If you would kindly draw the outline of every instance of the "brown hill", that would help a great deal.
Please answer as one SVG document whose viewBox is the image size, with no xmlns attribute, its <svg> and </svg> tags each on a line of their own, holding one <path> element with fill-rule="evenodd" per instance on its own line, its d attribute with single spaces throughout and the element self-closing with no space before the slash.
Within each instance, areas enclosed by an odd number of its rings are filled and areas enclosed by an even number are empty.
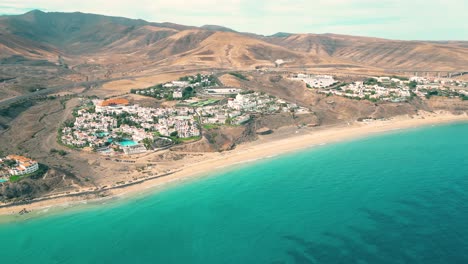
<svg viewBox="0 0 468 264">
<path fill-rule="evenodd" d="M 167 23 L 151 23 L 141 20 L 137 20 L 118 17 L 113 17 L 90 14 L 84 14 L 79 12 L 73 13 L 46 13 L 41 11 L 35 10 L 22 15 L 12 16 L 3 16 L 0 20 L 0 32 L 40 43 L 45 43 L 58 48 L 69 54 L 78 54 L 98 52 L 108 48 L 118 41 L 139 39 L 141 45 L 148 45 L 172 34 L 180 30 L 190 29 L 191 27 Z M 160 30 L 162 28 L 167 30 Z M 143 40 L 141 36 L 145 37 Z"/>
<path fill-rule="evenodd" d="M 294 34 L 282 33 L 267 37 L 246 33 L 239 33 L 224 27 L 210 25 L 199 28 L 167 23 L 152 23 L 148 21 L 81 13 L 47 13 L 39 11 L 32 11 L 22 15 L 0 17 L 0 57 L 9 57 L 13 55 L 21 55 L 28 58 L 47 59 L 56 62 L 58 55 L 64 57 L 68 64 L 76 66 L 84 63 L 86 68 L 90 62 L 94 65 L 99 65 L 112 71 L 124 72 L 135 69 L 138 65 L 143 68 L 165 68 L 191 66 L 197 67 L 252 68 L 256 66 L 274 66 L 276 60 L 284 60 L 283 67 L 304 67 L 322 65 L 333 67 L 377 67 L 383 69 L 428 69 L 451 70 L 468 68 L 468 42 L 440 42 L 402 41 L 328 34 Z"/>
<path fill-rule="evenodd" d="M 251 67 L 263 65 L 274 66 L 274 62 L 279 59 L 285 60 L 295 64 L 309 64 L 328 63 L 330 58 L 324 58 L 287 49 L 252 37 L 237 33 L 231 32 L 209 32 L 202 30 L 193 30 L 188 32 L 183 31 L 168 38 L 173 42 L 172 51 L 175 58 L 170 64 L 181 65 L 197 65 L 211 67 L 238 68 Z M 161 43 L 154 43 L 157 48 Z"/>
<path fill-rule="evenodd" d="M 58 50 L 53 46 L 30 39 L 24 37 L 17 31 L 11 30 L 10 24 L 10 20 L 6 17 L 0 17 L 0 58 L 3 58 L 15 55 L 20 55 L 25 56 L 29 58 L 36 59 L 41 59 L 48 58 L 52 56 L 55 57 L 59 54 L 59 50 Z"/>
<path fill-rule="evenodd" d="M 296 34 L 277 37 L 271 37 L 263 38 L 268 42 L 294 50 L 320 56 L 328 56 L 367 65 L 374 66 L 386 69 L 419 69 L 426 70 L 430 69 L 449 70 L 466 70 L 468 67 L 468 42 L 434 42 L 412 41 L 403 41 L 364 37 L 360 37 L 330 34 Z"/>
</svg>

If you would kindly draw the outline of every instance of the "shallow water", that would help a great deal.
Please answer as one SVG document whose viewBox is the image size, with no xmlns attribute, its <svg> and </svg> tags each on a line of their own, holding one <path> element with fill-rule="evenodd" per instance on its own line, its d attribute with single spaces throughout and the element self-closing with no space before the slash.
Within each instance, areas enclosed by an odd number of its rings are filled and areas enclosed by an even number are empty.
<svg viewBox="0 0 468 264">
<path fill-rule="evenodd" d="M 310 150 L 245 164 L 218 175 L 184 183 L 150 195 L 77 211 L 68 211 L 44 217 L 0 225 L 1 263 L 468 263 L 468 124 L 453 125 L 394 132 L 361 140 L 323 146 Z"/>
</svg>

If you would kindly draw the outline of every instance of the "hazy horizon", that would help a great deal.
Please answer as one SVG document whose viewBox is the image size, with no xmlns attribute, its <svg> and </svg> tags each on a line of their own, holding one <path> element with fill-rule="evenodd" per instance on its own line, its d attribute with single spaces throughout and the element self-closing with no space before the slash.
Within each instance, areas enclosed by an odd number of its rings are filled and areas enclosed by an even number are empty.
<svg viewBox="0 0 468 264">
<path fill-rule="evenodd" d="M 37 9 L 46 12 L 80 12 L 125 17 L 135 19 L 143 19 L 150 22 L 168 22 L 192 26 L 215 25 L 226 27 L 239 32 L 247 32 L 265 35 L 271 35 L 278 32 L 297 33 L 314 33 L 321 34 L 328 33 L 374 37 L 391 39 L 441 41 L 454 40 L 464 41 L 468 40 L 468 24 L 459 22 L 465 19 L 464 15 L 468 9 L 468 3 L 461 0 L 450 0 L 442 2 L 433 0 L 427 1 L 416 0 L 410 3 L 400 0 L 389 0 L 376 2 L 367 0 L 357 0 L 305 1 L 301 0 L 291 1 L 280 0 L 274 3 L 263 1 L 251 2 L 244 0 L 229 1 L 222 4 L 215 0 L 186 1 L 174 0 L 170 2 L 142 0 L 138 1 L 120 0 L 113 1 L 111 6 L 105 6 L 96 1 L 82 0 L 59 1 L 55 0 L 31 0 L 21 1 L 5 0 L 0 6 L 0 15 L 14 15 L 21 14 Z"/>
</svg>

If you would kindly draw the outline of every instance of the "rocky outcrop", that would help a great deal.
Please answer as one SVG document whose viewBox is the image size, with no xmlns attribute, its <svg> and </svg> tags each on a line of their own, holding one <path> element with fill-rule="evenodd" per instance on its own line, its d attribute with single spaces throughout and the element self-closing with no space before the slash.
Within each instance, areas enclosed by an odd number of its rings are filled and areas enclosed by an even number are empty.
<svg viewBox="0 0 468 264">
<path fill-rule="evenodd" d="M 51 169 L 44 175 L 36 178 L 28 177 L 17 182 L 5 183 L 0 184 L 0 202 L 12 202 L 29 200 L 49 194 L 53 191 L 64 191 L 62 192 L 70 191 L 85 185 L 81 180 L 70 173 L 61 170 Z"/>
<path fill-rule="evenodd" d="M 235 126 L 233 127 L 229 126 L 216 128 L 205 131 L 204 136 L 212 148 L 216 151 L 226 151 L 234 149 L 236 145 L 246 142 L 251 141 L 256 139 L 255 130 L 252 121 L 243 126 Z"/>
<path fill-rule="evenodd" d="M 188 152 L 213 152 L 217 151 L 214 146 L 210 144 L 208 140 L 204 137 L 200 140 L 192 143 L 189 143 L 177 146 L 171 148 L 171 150 L 175 151 Z"/>
</svg>

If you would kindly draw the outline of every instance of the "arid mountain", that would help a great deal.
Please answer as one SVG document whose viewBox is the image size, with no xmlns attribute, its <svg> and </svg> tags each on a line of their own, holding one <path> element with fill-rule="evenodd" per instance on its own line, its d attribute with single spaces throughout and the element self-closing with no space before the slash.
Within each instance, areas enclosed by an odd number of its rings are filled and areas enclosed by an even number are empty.
<svg viewBox="0 0 468 264">
<path fill-rule="evenodd" d="M 9 34 L 29 40 L 53 46 L 66 53 L 73 54 L 77 54 L 98 52 L 105 48 L 112 47 L 115 43 L 124 40 L 135 41 L 140 45 L 148 45 L 166 37 L 180 30 L 183 30 L 191 28 L 178 25 L 166 23 L 161 24 L 123 18 L 79 13 L 46 13 L 36 10 L 17 16 L 5 16 L 0 20 L 2 33 Z M 146 37 L 144 39 L 140 38 L 142 36 Z"/>
<path fill-rule="evenodd" d="M 375 38 L 350 36 L 330 34 L 297 34 L 289 35 L 284 34 L 277 34 L 264 39 L 268 42 L 302 52 L 319 56 L 330 56 L 332 57 L 387 69 L 421 69 L 426 70 L 436 68 L 441 70 L 468 69 L 468 42 L 439 42 L 405 41 L 391 40 Z"/>
<path fill-rule="evenodd" d="M 203 26 L 199 28 L 168 23 L 152 23 L 148 21 L 81 13 L 47 13 L 35 10 L 22 15 L 0 17 L 0 57 L 4 58 L 17 55 L 35 59 L 48 59 L 55 62 L 60 54 L 70 65 L 77 65 L 91 61 L 96 64 L 114 69 L 116 64 L 122 64 L 134 68 L 136 62 L 151 67 L 194 66 L 232 68 L 252 68 L 256 66 L 274 66 L 276 60 L 284 60 L 283 67 L 304 67 L 322 65 L 336 65 L 333 67 L 377 67 L 383 69 L 432 69 L 447 70 L 464 69 L 468 67 L 468 42 L 442 42 L 402 41 L 328 34 L 299 34 L 279 33 L 268 37 L 247 33 L 240 33 L 225 27 L 210 25 Z"/>
<path fill-rule="evenodd" d="M 181 65 L 187 65 L 213 67 L 247 67 L 255 65 L 274 65 L 274 60 L 281 59 L 301 62 L 301 64 L 318 63 L 325 61 L 314 56 L 287 49 L 287 48 L 268 43 L 246 34 L 237 33 L 227 28 L 216 26 L 205 26 L 198 28 L 166 23 L 151 23 L 146 21 L 79 13 L 46 13 L 39 11 L 32 11 L 23 15 L 15 16 L 5 16 L 0 19 L 1 48 L 5 51 L 0 56 L 5 57 L 16 55 L 32 57 L 56 58 L 59 54 L 72 60 L 80 55 L 99 59 L 101 64 L 114 63 L 116 59 L 120 61 L 144 61 L 164 66 Z"/>
<path fill-rule="evenodd" d="M 17 34 L 19 31 L 13 31 L 9 26 L 9 20 L 4 17 L 0 17 L 0 57 L 5 58 L 14 55 L 22 55 L 31 58 L 47 58 L 51 56 L 55 57 L 61 52 L 53 46 L 21 36 L 21 34 Z"/>
<path fill-rule="evenodd" d="M 157 55 L 162 53 L 168 54 L 172 51 L 173 59 L 169 64 L 180 65 L 193 65 L 193 64 L 210 67 L 231 67 L 236 68 L 260 66 L 265 65 L 272 66 L 276 60 L 281 59 L 295 63 L 310 64 L 329 63 L 330 59 L 326 57 L 321 58 L 312 54 L 306 54 L 292 50 L 241 34 L 221 31 L 215 32 L 200 30 L 193 30 L 189 31 L 183 31 L 166 39 L 160 43 L 154 43 L 155 47 L 161 47 L 163 42 L 167 45 L 167 49 L 153 53 L 157 50 L 152 46 L 147 54 Z"/>
</svg>

